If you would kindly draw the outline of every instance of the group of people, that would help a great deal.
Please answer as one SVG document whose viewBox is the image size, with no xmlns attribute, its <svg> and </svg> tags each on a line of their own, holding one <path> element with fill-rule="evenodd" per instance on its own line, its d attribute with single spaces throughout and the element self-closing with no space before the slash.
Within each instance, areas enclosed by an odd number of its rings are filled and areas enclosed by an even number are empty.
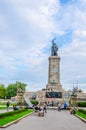
<svg viewBox="0 0 86 130">
<path fill-rule="evenodd" d="M 46 114 L 47 112 L 47 108 L 49 107 L 47 102 L 44 102 L 43 108 L 41 108 L 39 104 L 35 107 L 35 111 L 40 111 L 43 110 Z M 57 104 L 57 110 L 60 111 L 61 111 L 62 107 L 62 105 L 59 101 Z M 64 103 L 63 106 L 64 104 L 64 109 L 67 109 L 67 105 L 65 101 Z M 52 106 L 54 106 L 53 104 Z"/>
<path fill-rule="evenodd" d="M 62 107 L 62 105 L 59 101 L 57 107 L 58 105 L 58 111 L 61 111 Z M 65 109 L 67 109 L 67 104 L 68 103 L 64 102 L 63 107 Z"/>
<path fill-rule="evenodd" d="M 50 103 L 44 102 L 43 109 L 41 109 L 40 105 L 36 106 L 35 109 L 36 110 L 40 111 L 43 110 L 46 114 L 47 112 L 47 108 L 49 104 Z M 67 108 L 67 103 L 65 101 L 64 104 L 62 104 L 59 102 L 57 104 L 57 110 L 60 111 L 61 111 L 62 108 L 66 110 Z M 76 112 L 74 108 L 72 107 L 70 110 L 70 114 L 75 114 L 75 112 Z M 63 107 L 61 106 L 63 105 Z M 52 106 L 53 106 L 53 105 L 52 104 Z"/>
<path fill-rule="evenodd" d="M 47 102 L 44 102 L 43 109 L 44 112 L 47 113 L 47 109 L 48 105 Z M 39 104 L 36 106 L 35 107 L 35 111 L 41 111 L 42 109 Z M 57 105 L 58 111 L 62 111 L 61 110 L 62 105 L 59 101 Z M 8 101 L 6 105 L 7 105 L 7 111 L 9 111 L 10 102 Z M 65 101 L 64 103 L 64 109 L 68 108 L 67 107 L 67 105 Z M 18 108 L 17 107 L 13 105 L 13 110 L 18 110 Z M 54 106 L 54 103 L 52 101 L 52 106 Z"/>
<path fill-rule="evenodd" d="M 47 103 L 45 102 L 43 106 L 43 110 L 46 114 L 47 112 Z M 36 106 L 35 107 L 35 111 L 41 111 L 42 109 L 39 104 Z"/>
</svg>

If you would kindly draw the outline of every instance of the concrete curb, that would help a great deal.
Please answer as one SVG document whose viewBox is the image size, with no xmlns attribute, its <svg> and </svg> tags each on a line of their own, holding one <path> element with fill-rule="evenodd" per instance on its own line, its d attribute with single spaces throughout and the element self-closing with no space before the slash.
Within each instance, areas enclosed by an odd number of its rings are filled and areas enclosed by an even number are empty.
<svg viewBox="0 0 86 130">
<path fill-rule="evenodd" d="M 22 119 L 34 113 L 35 112 L 32 112 L 28 114 L 23 116 L 23 117 L 18 118 L 18 119 L 7 124 L 2 126 L 0 126 L 0 128 L 5 128 L 11 125 L 16 123 Z"/>
<path fill-rule="evenodd" d="M 85 123 L 86 123 L 86 120 L 76 114 L 74 115 L 77 117 Z"/>
</svg>

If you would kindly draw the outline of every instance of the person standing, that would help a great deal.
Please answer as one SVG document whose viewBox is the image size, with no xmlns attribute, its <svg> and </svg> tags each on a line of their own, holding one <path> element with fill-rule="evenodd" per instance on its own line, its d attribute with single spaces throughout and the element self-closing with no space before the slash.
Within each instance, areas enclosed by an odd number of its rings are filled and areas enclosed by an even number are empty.
<svg viewBox="0 0 86 130">
<path fill-rule="evenodd" d="M 47 107 L 46 109 L 47 105 L 45 101 L 44 105 L 43 110 L 46 114 L 47 112 Z"/>
<path fill-rule="evenodd" d="M 61 111 L 61 103 L 59 101 L 58 106 L 58 111 Z"/>
<path fill-rule="evenodd" d="M 65 101 L 64 103 L 64 109 L 68 108 L 67 107 L 67 105 Z"/>
<path fill-rule="evenodd" d="M 52 108 L 54 105 L 54 101 L 52 101 Z"/>
<path fill-rule="evenodd" d="M 9 100 L 6 105 L 7 105 L 7 111 L 9 111 L 9 107 L 10 103 Z"/>
</svg>

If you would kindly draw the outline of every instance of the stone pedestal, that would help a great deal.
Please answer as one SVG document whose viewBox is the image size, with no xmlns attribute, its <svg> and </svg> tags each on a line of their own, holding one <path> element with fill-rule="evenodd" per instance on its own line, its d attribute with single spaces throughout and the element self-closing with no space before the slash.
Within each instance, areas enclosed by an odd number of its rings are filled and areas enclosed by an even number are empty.
<svg viewBox="0 0 86 130">
<path fill-rule="evenodd" d="M 20 87 L 17 92 L 17 100 L 19 104 L 19 105 L 23 105 L 24 101 L 24 93 L 22 89 Z"/>
<path fill-rule="evenodd" d="M 57 104 L 57 102 L 64 102 L 63 96 L 63 92 L 62 85 L 60 83 L 60 57 L 58 56 L 50 56 L 49 59 L 49 64 L 48 79 L 48 84 L 46 86 L 45 100 L 48 102 L 50 102 L 52 104 L 54 101 L 54 104 Z"/>
<path fill-rule="evenodd" d="M 70 98 L 70 105 L 72 106 L 76 106 L 77 100 L 77 95 L 71 95 Z"/>
<path fill-rule="evenodd" d="M 46 86 L 47 91 L 51 91 L 62 92 L 63 90 L 62 89 L 62 85 L 60 83 L 60 57 L 58 56 L 50 56 L 49 59 L 49 66 L 48 79 L 48 84 Z"/>
<path fill-rule="evenodd" d="M 44 112 L 43 111 L 39 111 L 38 114 L 39 117 L 44 117 Z"/>
</svg>

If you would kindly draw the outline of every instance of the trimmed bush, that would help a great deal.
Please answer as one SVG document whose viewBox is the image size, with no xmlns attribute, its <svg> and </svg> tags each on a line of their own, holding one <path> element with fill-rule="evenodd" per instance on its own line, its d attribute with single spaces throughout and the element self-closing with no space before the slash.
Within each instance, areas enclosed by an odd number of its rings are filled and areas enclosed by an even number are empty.
<svg viewBox="0 0 86 130">
<path fill-rule="evenodd" d="M 4 113 L 0 114 L 1 115 L 0 118 L 0 127 L 3 127 L 5 125 L 9 125 L 9 123 L 13 122 L 11 121 L 16 121 L 23 117 L 24 117 L 34 112 L 34 110 L 30 109 L 29 110 L 23 109 L 19 110 L 17 110 L 12 112 Z"/>
<path fill-rule="evenodd" d="M 18 110 L 9 112 L 1 113 L 0 114 L 0 118 L 3 117 L 10 115 L 11 115 L 23 112 L 24 111 L 28 111 L 25 109 L 22 109 Z"/>
<path fill-rule="evenodd" d="M 86 110 L 80 109 L 78 111 L 84 114 L 86 114 Z"/>
<path fill-rule="evenodd" d="M 77 102 L 77 106 L 80 107 L 86 107 L 86 102 Z"/>
<path fill-rule="evenodd" d="M 38 105 L 40 103 L 36 100 L 30 100 L 33 105 Z"/>
</svg>

